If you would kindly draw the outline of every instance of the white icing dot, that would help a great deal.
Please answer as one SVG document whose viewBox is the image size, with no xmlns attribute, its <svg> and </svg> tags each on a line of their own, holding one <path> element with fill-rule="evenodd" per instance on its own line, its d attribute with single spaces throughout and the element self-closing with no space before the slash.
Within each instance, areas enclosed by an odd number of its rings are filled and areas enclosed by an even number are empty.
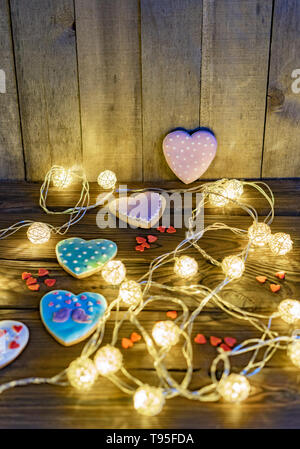
<svg viewBox="0 0 300 449">
<path fill-rule="evenodd" d="M 91 256 L 91 259 L 95 259 L 95 256 Z"/>
<path fill-rule="evenodd" d="M 85 251 L 83 251 L 83 254 L 87 254 L 87 252 Z"/>
<path fill-rule="evenodd" d="M 76 264 L 79 262 L 76 260 L 74 260 L 73 263 Z"/>
<path fill-rule="evenodd" d="M 92 266 L 90 265 L 87 266 L 88 269 L 92 269 Z"/>
<path fill-rule="evenodd" d="M 104 253 L 102 257 L 105 258 L 108 256 L 105 254 Z"/>
<path fill-rule="evenodd" d="M 68 253 L 67 255 L 68 257 L 72 256 L 72 253 Z"/>
<path fill-rule="evenodd" d="M 86 259 L 85 258 L 84 262 L 88 262 L 90 260 Z"/>
<path fill-rule="evenodd" d="M 210 137 L 206 137 L 206 140 L 210 140 Z"/>
<path fill-rule="evenodd" d="M 113 244 L 110 244 L 109 247 L 113 247 Z"/>
<path fill-rule="evenodd" d="M 63 263 L 67 263 L 67 260 L 63 260 Z"/>
<path fill-rule="evenodd" d="M 99 254 L 99 251 L 94 251 L 94 254 Z"/>
<path fill-rule="evenodd" d="M 79 254 L 77 257 L 80 258 L 82 258 L 82 255 Z"/>
<path fill-rule="evenodd" d="M 75 250 L 79 250 L 78 246 L 77 248 L 76 246 Z"/>
<path fill-rule="evenodd" d="M 66 251 L 68 249 L 65 247 L 61 249 L 64 251 Z"/>
<path fill-rule="evenodd" d="M 80 267 L 75 267 L 75 271 L 77 272 L 80 271 Z"/>
<path fill-rule="evenodd" d="M 88 246 L 89 249 L 93 248 L 91 247 L 93 246 Z"/>
<path fill-rule="evenodd" d="M 104 246 L 102 246 L 101 249 L 104 250 L 107 248 Z"/>
</svg>

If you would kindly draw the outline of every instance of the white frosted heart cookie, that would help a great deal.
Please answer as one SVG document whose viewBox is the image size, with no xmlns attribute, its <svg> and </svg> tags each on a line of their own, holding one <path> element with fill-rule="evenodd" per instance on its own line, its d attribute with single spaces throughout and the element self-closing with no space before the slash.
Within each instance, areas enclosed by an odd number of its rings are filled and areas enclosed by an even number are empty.
<svg viewBox="0 0 300 449">
<path fill-rule="evenodd" d="M 26 325 L 18 321 L 10 320 L 4 320 L 0 322 L 0 369 L 6 366 L 18 357 L 25 348 L 28 342 L 29 338 L 29 331 Z"/>
</svg>

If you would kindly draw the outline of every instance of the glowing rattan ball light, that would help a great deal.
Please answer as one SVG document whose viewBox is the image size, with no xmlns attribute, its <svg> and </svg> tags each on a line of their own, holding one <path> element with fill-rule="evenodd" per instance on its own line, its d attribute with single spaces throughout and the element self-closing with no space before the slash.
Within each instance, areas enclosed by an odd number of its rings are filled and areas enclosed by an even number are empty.
<svg viewBox="0 0 300 449">
<path fill-rule="evenodd" d="M 292 343 L 288 345 L 287 352 L 288 357 L 289 357 L 292 362 L 296 367 L 300 368 L 300 339 L 296 340 Z"/>
<path fill-rule="evenodd" d="M 30 225 L 27 231 L 27 236 L 30 241 L 35 244 L 41 244 L 45 243 L 50 240 L 51 235 L 51 231 L 49 227 L 46 223 L 38 222 L 34 222 L 34 223 Z"/>
<path fill-rule="evenodd" d="M 113 260 L 106 263 L 101 272 L 103 279 L 109 284 L 113 285 L 117 285 L 121 283 L 125 278 L 126 274 L 126 269 L 124 264 L 120 261 L 116 260 Z"/>
<path fill-rule="evenodd" d="M 245 269 L 245 265 L 243 261 L 240 257 L 234 255 L 232 256 L 228 256 L 223 259 L 221 267 L 225 275 L 232 279 L 237 279 L 241 277 Z"/>
<path fill-rule="evenodd" d="M 225 401 L 230 402 L 240 402 L 246 399 L 249 395 L 251 388 L 248 379 L 244 376 L 237 374 L 232 373 L 220 381 L 218 387 L 218 391 L 220 395 Z"/>
<path fill-rule="evenodd" d="M 220 187 L 215 187 L 213 191 L 209 194 L 209 201 L 212 206 L 217 207 L 222 207 L 229 203 L 229 199 L 228 199 L 226 190 L 223 187 L 219 186 Z"/>
<path fill-rule="evenodd" d="M 105 170 L 99 174 L 97 181 L 100 187 L 101 187 L 106 190 L 112 189 L 114 188 L 117 181 L 117 178 L 114 172 L 110 170 Z"/>
<path fill-rule="evenodd" d="M 295 300 L 290 299 L 286 299 L 286 300 L 281 301 L 278 307 L 278 312 L 282 320 L 289 324 L 293 324 L 294 323 L 300 319 L 300 302 Z"/>
<path fill-rule="evenodd" d="M 134 407 L 137 411 L 139 413 L 143 415 L 150 416 L 154 416 L 160 413 L 164 405 L 165 400 L 162 388 L 153 387 L 148 385 L 144 385 L 136 390 L 133 400 L 134 402 Z"/>
<path fill-rule="evenodd" d="M 59 188 L 62 189 L 68 187 L 72 182 L 73 178 L 72 174 L 70 170 L 67 170 L 62 167 L 58 167 L 54 169 L 52 176 L 52 181 L 54 186 Z"/>
<path fill-rule="evenodd" d="M 274 255 L 284 255 L 288 253 L 292 248 L 293 244 L 293 242 L 291 239 L 289 234 L 283 233 L 276 233 L 272 235 L 271 236 L 269 240 L 269 246 L 271 250 Z"/>
<path fill-rule="evenodd" d="M 243 192 L 243 184 L 241 181 L 234 179 L 230 180 L 229 180 L 224 183 L 224 189 L 226 193 L 227 198 L 231 199 L 232 200 L 237 200 L 242 196 Z"/>
<path fill-rule="evenodd" d="M 180 277 L 186 279 L 188 279 L 192 277 L 197 274 L 198 270 L 198 265 L 197 261 L 193 258 L 188 256 L 182 256 L 178 258 L 177 258 L 175 262 L 174 269 L 175 274 L 176 274 Z"/>
<path fill-rule="evenodd" d="M 96 379 L 98 374 L 94 364 L 92 360 L 88 358 L 77 358 L 70 364 L 67 370 L 67 376 L 70 384 L 75 388 L 79 390 L 86 390 L 90 388 L 94 383 Z"/>
<path fill-rule="evenodd" d="M 106 345 L 98 350 L 94 358 L 94 362 L 99 373 L 103 376 L 107 376 L 115 373 L 121 369 L 123 361 L 123 356 L 119 349 L 115 347 L 110 345 Z"/>
<path fill-rule="evenodd" d="M 167 320 L 165 321 L 161 321 L 156 323 L 153 328 L 152 333 L 153 338 L 157 345 L 162 347 L 166 347 L 175 345 L 178 343 L 180 335 L 180 330 L 178 326 L 172 321 Z"/>
<path fill-rule="evenodd" d="M 271 234 L 271 230 L 269 226 L 265 223 L 258 223 L 254 222 L 253 225 L 248 228 L 248 237 L 250 241 L 251 239 L 251 244 L 256 247 L 260 247 L 266 245 L 269 241 Z"/>
<path fill-rule="evenodd" d="M 119 292 L 119 298 L 123 303 L 129 307 L 135 306 L 139 305 L 142 299 L 142 290 L 140 284 L 132 280 L 128 280 L 130 281 L 125 281 L 121 284 Z"/>
</svg>

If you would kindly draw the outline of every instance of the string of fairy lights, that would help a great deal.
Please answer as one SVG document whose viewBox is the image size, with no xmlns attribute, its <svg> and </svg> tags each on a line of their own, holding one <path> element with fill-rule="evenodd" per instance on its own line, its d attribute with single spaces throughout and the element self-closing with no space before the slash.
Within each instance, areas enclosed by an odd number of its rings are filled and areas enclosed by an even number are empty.
<svg viewBox="0 0 300 449">
<path fill-rule="evenodd" d="M 11 381 L 0 386 L 0 393 L 10 388 L 31 384 L 72 385 L 76 390 L 85 391 L 93 386 L 99 376 L 106 377 L 124 392 L 133 397 L 133 406 L 141 415 L 154 416 L 161 412 L 166 401 L 176 396 L 182 396 L 190 400 L 207 401 L 222 400 L 235 403 L 245 400 L 252 393 L 249 378 L 260 371 L 278 350 L 286 351 L 292 364 L 300 369 L 300 337 L 298 329 L 287 328 L 288 335 L 280 335 L 272 327 L 273 319 L 280 319 L 293 327 L 300 318 L 300 302 L 293 299 L 284 299 L 270 316 L 245 310 L 223 299 L 220 294 L 224 286 L 241 278 L 244 272 L 250 248 L 268 246 L 274 255 L 283 256 L 292 250 L 293 244 L 290 235 L 283 232 L 273 234 L 270 227 L 274 217 L 274 195 L 264 182 L 251 182 L 223 179 L 186 189 L 167 190 L 163 192 L 202 192 L 202 199 L 192 212 L 186 236 L 173 251 L 159 256 L 151 262 L 148 272 L 138 280 L 128 279 L 125 265 L 119 260 L 111 260 L 102 268 L 101 275 L 105 282 L 118 288 L 118 292 L 99 321 L 96 330 L 86 343 L 79 357 L 61 372 L 50 378 L 35 377 Z M 67 170 L 55 165 L 47 174 L 40 190 L 40 205 L 47 214 L 69 214 L 69 220 L 59 228 L 42 222 L 22 221 L 0 231 L 0 239 L 5 238 L 24 227 L 28 227 L 27 237 L 34 244 L 42 244 L 48 241 L 52 233 L 65 234 L 71 226 L 81 220 L 88 210 L 99 207 L 98 203 L 90 205 L 89 184 L 83 171 Z M 193 391 L 189 387 L 194 371 L 192 335 L 195 320 L 208 304 L 212 303 L 225 313 L 252 326 L 261 333 L 259 337 L 246 340 L 228 352 L 218 348 L 218 353 L 211 365 L 211 383 Z M 147 352 L 152 359 L 158 386 L 148 385 L 127 371 L 122 351 L 117 347 L 119 332 L 126 319 L 130 321 L 142 335 Z M 223 223 L 215 223 L 206 227 L 199 233 L 193 232 L 193 219 L 208 202 L 215 207 L 225 207 L 233 204 L 247 212 L 254 222 L 247 230 L 229 226 Z M 246 245 L 240 253 L 228 256 L 219 262 L 202 248 L 199 242 L 205 233 L 223 230 L 227 230 L 245 239 Z M 50 211 L 47 206 L 47 197 L 51 184 L 60 189 L 67 188 L 76 179 L 81 181 L 82 189 L 76 205 L 63 211 Z M 154 323 L 151 333 L 146 330 L 139 319 L 140 313 L 151 303 L 158 301 L 173 304 L 182 310 L 175 321 L 167 320 Z M 210 263 L 217 266 L 223 272 L 224 278 L 213 290 L 201 284 L 193 284 L 193 277 L 199 272 L 199 265 L 195 258 L 185 254 L 189 249 L 195 249 Z M 242 200 L 245 187 L 256 189 L 270 205 L 270 211 L 263 221 L 259 221 L 257 211 Z M 166 356 L 176 346 L 180 346 L 186 365 L 186 371 L 180 383 L 166 366 Z M 186 281 L 184 285 L 176 286 L 157 283 L 152 277 L 162 266 L 171 263 L 177 277 Z M 114 193 L 117 180 L 116 175 L 108 169 L 98 176 L 98 183 L 102 189 L 108 190 L 107 199 Z M 248 354 L 250 358 L 239 374 L 231 370 L 231 359 L 242 354 Z M 106 324 L 114 310 L 116 317 L 110 343 L 102 346 Z M 187 296 L 194 306 L 191 311 L 182 296 Z M 118 313 L 121 307 L 126 308 L 123 314 Z M 222 375 L 220 379 L 217 373 L 221 367 Z"/>
</svg>

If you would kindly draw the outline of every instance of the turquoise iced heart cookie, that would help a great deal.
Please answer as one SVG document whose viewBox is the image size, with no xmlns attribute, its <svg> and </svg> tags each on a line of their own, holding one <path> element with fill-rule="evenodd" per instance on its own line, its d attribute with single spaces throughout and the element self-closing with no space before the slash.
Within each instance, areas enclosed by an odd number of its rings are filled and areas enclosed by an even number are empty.
<svg viewBox="0 0 300 449">
<path fill-rule="evenodd" d="M 60 241 L 56 246 L 56 255 L 59 263 L 68 273 L 77 278 L 85 278 L 101 270 L 104 264 L 113 258 L 114 258 L 117 252 L 117 245 L 112 241 L 103 239 L 85 240 L 83 238 L 71 238 Z"/>
<path fill-rule="evenodd" d="M 55 290 L 48 293 L 41 299 L 40 306 L 40 310 L 41 318 L 48 332 L 60 343 L 65 346 L 71 346 L 85 339 L 94 332 L 99 320 L 106 310 L 107 304 L 105 298 L 100 294 L 96 293 L 86 292 L 76 295 L 68 291 L 62 290 Z"/>
</svg>

